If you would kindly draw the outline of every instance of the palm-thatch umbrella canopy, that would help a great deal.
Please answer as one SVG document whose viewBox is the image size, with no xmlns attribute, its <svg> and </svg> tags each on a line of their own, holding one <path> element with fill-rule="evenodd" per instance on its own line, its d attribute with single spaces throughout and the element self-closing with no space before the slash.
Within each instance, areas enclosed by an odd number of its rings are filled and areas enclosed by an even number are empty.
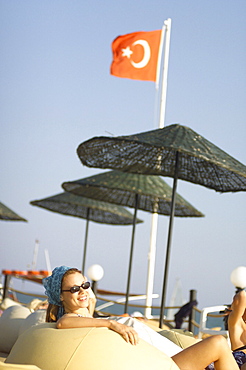
<svg viewBox="0 0 246 370">
<path fill-rule="evenodd" d="M 246 190 L 246 166 L 241 163 L 197 133 L 190 128 L 177 124 L 173 124 L 163 128 L 128 136 L 110 137 L 95 137 L 79 145 L 77 152 L 80 159 L 83 164 L 89 167 L 106 168 L 127 172 L 144 174 L 165 176 L 174 178 L 177 167 L 177 154 L 178 156 L 178 178 L 187 181 L 213 189 L 219 192 L 233 192 Z"/>
<path fill-rule="evenodd" d="M 0 202 L 0 218 L 1 220 L 10 221 L 22 221 L 26 222 L 28 221 L 24 218 L 20 216 L 5 205 L 4 204 Z"/>
<path fill-rule="evenodd" d="M 86 219 L 86 227 L 83 258 L 82 269 L 83 273 L 85 270 L 85 263 L 86 259 L 87 245 L 89 221 L 106 224 L 117 225 L 132 225 L 133 219 L 133 215 L 127 210 L 124 207 L 115 205 L 109 203 L 75 195 L 67 192 L 63 192 L 53 196 L 29 202 L 32 205 L 37 206 L 48 210 L 54 212 L 75 217 Z M 137 219 L 137 224 L 144 221 Z"/>
<path fill-rule="evenodd" d="M 80 195 L 117 204 L 135 208 L 134 219 L 136 216 L 138 208 L 144 211 L 166 215 L 170 215 L 171 208 L 172 190 L 160 177 L 156 176 L 141 175 L 117 171 L 110 171 L 82 179 L 69 182 L 64 182 L 62 186 L 65 190 L 77 195 Z M 175 216 L 184 217 L 201 217 L 205 216 L 179 195 L 177 193 L 177 199 L 175 207 Z M 135 228 L 134 222 L 133 227 L 129 265 L 126 295 L 125 312 L 127 312 L 128 306 L 128 301 L 130 286 L 131 269 L 132 263 Z"/>
<path fill-rule="evenodd" d="M 170 215 L 172 195 L 172 189 L 163 179 L 158 176 L 150 176 L 118 171 L 108 171 L 96 175 L 72 181 L 64 182 L 62 185 L 63 189 L 70 193 L 90 198 L 132 208 L 136 208 L 136 196 L 138 196 L 138 209 L 153 213 L 155 212 L 164 215 Z M 182 217 L 203 217 L 204 215 L 178 194 L 177 195 L 175 211 L 175 216 Z"/>
<path fill-rule="evenodd" d="M 191 129 L 179 124 L 175 124 L 163 128 L 127 136 L 111 137 L 95 137 L 79 145 L 77 152 L 82 163 L 88 167 L 107 168 L 135 173 L 158 175 L 171 177 L 174 179 L 173 186 L 173 196 L 172 207 L 167 245 L 165 269 L 164 273 L 160 319 L 160 325 L 162 325 L 162 320 L 165 300 L 170 250 L 177 180 L 180 179 L 204 186 L 219 192 L 229 192 L 246 191 L 246 166 L 241 163 L 232 157 L 215 145 Z"/>
</svg>

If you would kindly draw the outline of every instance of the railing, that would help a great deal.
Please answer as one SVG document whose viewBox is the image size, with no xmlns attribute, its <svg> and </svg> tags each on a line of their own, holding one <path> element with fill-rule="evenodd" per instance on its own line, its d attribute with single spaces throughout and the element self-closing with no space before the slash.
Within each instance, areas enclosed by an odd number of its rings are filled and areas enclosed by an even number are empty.
<svg viewBox="0 0 246 370">
<path fill-rule="evenodd" d="M 96 307 L 96 311 L 104 310 L 106 308 L 119 305 L 120 306 L 124 306 L 125 302 L 125 298 L 121 298 L 116 300 L 110 299 L 105 298 L 104 295 L 120 295 L 124 296 L 124 293 L 119 293 L 115 294 L 116 292 L 103 291 L 97 290 L 97 299 L 101 301 L 106 302 Z M 185 319 L 184 322 L 188 324 L 188 330 L 195 333 L 199 327 L 199 323 L 196 320 L 196 315 L 200 315 L 201 311 L 195 305 L 192 309 L 188 319 Z M 130 303 L 127 306 L 132 307 L 138 309 L 142 309 L 144 312 L 144 309 L 150 307 L 142 304 Z M 129 297 L 129 302 L 138 299 L 144 299 L 147 297 L 144 295 L 135 295 Z M 174 319 L 168 319 L 165 316 L 162 323 L 172 325 L 175 323 Z M 170 309 L 175 309 L 178 311 L 182 306 L 165 306 L 165 312 Z M 192 290 L 190 292 L 190 301 L 192 302 L 196 297 L 196 291 Z M 151 309 L 160 311 L 160 306 L 151 305 Z M 106 315 L 112 315 L 112 312 L 102 311 Z M 153 319 L 158 319 L 160 315 L 153 315 Z M 157 298 L 159 295 L 153 295 L 153 298 Z"/>
<path fill-rule="evenodd" d="M 13 288 L 10 288 L 12 289 L 8 289 L 15 295 L 15 293 L 22 294 L 22 295 L 27 296 L 38 298 L 42 298 L 47 299 L 47 296 L 43 294 L 33 293 L 24 292 Z M 25 302 L 19 302 L 23 304 Z"/>
</svg>

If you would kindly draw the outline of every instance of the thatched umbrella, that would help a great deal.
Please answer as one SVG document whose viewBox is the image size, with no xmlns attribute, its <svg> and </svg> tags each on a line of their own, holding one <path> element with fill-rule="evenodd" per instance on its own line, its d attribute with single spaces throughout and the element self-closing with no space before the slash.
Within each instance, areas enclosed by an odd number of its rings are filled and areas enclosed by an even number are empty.
<svg viewBox="0 0 246 370">
<path fill-rule="evenodd" d="M 163 128 L 127 136 L 111 137 L 96 137 L 86 141 L 78 146 L 77 152 L 80 159 L 83 164 L 89 167 L 108 168 L 135 173 L 158 175 L 171 177 L 174 179 L 173 184 L 172 210 L 170 215 L 170 219 L 163 284 L 160 320 L 161 326 L 164 309 L 169 261 L 172 230 L 176 192 L 177 180 L 180 179 L 204 186 L 211 189 L 221 192 L 233 192 L 246 190 L 246 166 L 194 131 L 189 128 L 178 124 L 174 124 Z"/>
<path fill-rule="evenodd" d="M 26 222 L 28 221 L 24 218 L 20 216 L 13 211 L 5 205 L 4 204 L 0 202 L 0 218 L 1 220 L 10 221 L 22 221 Z"/>
<path fill-rule="evenodd" d="M 53 196 L 29 202 L 32 205 L 37 206 L 48 210 L 54 212 L 65 215 L 86 219 L 86 228 L 84 246 L 82 269 L 83 273 L 85 270 L 85 266 L 87 247 L 89 221 L 93 221 L 99 223 L 115 225 L 131 225 L 133 221 L 133 215 L 123 207 L 115 205 L 109 203 L 75 195 L 67 192 L 63 192 Z M 144 222 L 139 219 L 135 222 L 139 223 Z"/>
</svg>

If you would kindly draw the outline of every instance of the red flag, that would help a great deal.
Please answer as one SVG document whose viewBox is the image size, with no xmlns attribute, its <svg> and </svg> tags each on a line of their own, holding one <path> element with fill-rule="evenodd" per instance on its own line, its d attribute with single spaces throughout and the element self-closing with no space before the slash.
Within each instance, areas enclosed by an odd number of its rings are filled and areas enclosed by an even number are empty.
<svg viewBox="0 0 246 370">
<path fill-rule="evenodd" d="M 156 81 L 156 77 L 158 61 L 159 47 L 160 46 L 161 30 L 145 32 L 137 32 L 117 37 L 112 43 L 113 60 L 111 66 L 111 74 L 118 77 L 140 80 Z"/>
</svg>

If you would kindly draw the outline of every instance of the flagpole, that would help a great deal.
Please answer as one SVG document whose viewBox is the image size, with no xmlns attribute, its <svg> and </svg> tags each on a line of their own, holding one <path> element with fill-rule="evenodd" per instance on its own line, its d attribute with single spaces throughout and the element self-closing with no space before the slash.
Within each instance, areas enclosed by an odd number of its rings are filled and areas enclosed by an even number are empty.
<svg viewBox="0 0 246 370">
<path fill-rule="evenodd" d="M 162 82 L 160 103 L 159 122 L 159 129 L 164 127 L 166 105 L 167 85 L 168 67 L 169 57 L 170 43 L 171 23 L 171 19 L 169 18 L 164 21 L 160 43 L 160 47 L 158 59 L 158 63 L 156 83 L 156 88 L 159 89 L 159 85 L 160 75 L 163 44 L 164 44 L 164 55 L 162 77 Z M 153 212 L 151 222 L 150 245 L 148 256 L 148 272 L 146 290 L 146 300 L 145 317 L 151 317 L 151 311 L 154 282 L 155 261 L 156 253 L 157 227 L 158 219 L 158 214 Z M 164 39 L 164 33 L 165 35 L 165 43 L 163 43 Z"/>
<path fill-rule="evenodd" d="M 162 85 L 161 92 L 160 111 L 159 124 L 159 128 L 163 128 L 164 126 L 165 116 L 166 106 L 167 86 L 168 67 L 169 57 L 170 44 L 171 24 L 171 19 L 169 18 L 165 21 L 164 22 L 164 26 L 166 27 L 165 38 L 164 59 L 163 68 Z"/>
</svg>

